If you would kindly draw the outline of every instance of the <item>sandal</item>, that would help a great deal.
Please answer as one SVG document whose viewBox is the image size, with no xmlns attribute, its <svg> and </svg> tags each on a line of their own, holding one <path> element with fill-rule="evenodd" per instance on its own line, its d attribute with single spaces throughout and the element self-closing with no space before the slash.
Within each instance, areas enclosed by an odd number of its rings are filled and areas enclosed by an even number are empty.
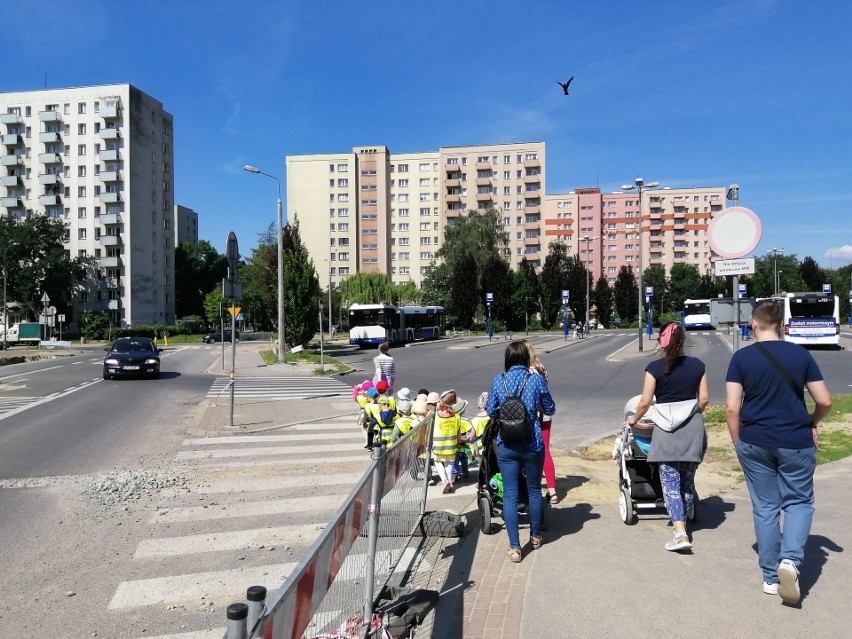
<svg viewBox="0 0 852 639">
<path fill-rule="evenodd" d="M 547 491 L 546 496 L 548 502 L 553 505 L 558 504 L 559 499 L 558 496 L 554 490 L 553 492 Z"/>
<path fill-rule="evenodd" d="M 539 549 L 542 545 L 544 540 L 542 534 L 537 536 L 530 536 L 530 544 L 533 549 Z"/>
<path fill-rule="evenodd" d="M 509 548 L 507 555 L 509 559 L 512 563 L 521 563 L 522 559 L 521 549 L 517 548 Z"/>
</svg>

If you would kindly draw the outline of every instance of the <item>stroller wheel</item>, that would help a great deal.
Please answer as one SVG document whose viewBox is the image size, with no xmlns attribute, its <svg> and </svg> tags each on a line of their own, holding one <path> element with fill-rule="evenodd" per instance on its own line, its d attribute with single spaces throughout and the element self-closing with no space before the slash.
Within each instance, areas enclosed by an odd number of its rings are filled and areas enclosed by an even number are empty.
<svg viewBox="0 0 852 639">
<path fill-rule="evenodd" d="M 685 514 L 687 520 L 691 523 L 697 522 L 699 520 L 700 504 L 700 498 L 696 490 L 693 493 L 693 498 Z"/>
<path fill-rule="evenodd" d="M 621 518 L 624 523 L 628 525 L 634 525 L 639 520 L 634 510 L 633 503 L 630 494 L 629 488 L 621 486 L 619 500 L 619 509 Z"/>
<path fill-rule="evenodd" d="M 480 496 L 478 500 L 478 506 L 480 517 L 480 529 L 483 534 L 491 535 L 493 531 L 492 522 L 491 500 L 485 496 Z"/>
</svg>

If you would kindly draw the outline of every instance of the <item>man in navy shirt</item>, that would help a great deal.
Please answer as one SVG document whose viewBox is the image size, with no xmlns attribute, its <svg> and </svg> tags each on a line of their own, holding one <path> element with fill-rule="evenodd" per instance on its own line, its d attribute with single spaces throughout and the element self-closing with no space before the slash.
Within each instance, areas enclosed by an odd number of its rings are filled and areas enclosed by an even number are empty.
<svg viewBox="0 0 852 639">
<path fill-rule="evenodd" d="M 818 366 L 809 352 L 801 346 L 783 341 L 778 337 L 782 322 L 781 307 L 770 300 L 757 305 L 752 313 L 752 325 L 757 344 L 737 351 L 732 357 L 726 377 L 726 416 L 728 428 L 744 473 L 752 504 L 760 567 L 763 573 L 763 591 L 767 594 L 779 594 L 785 603 L 796 604 L 800 598 L 798 578 L 814 510 L 814 493 L 813 478 L 816 462 L 816 425 L 831 409 L 832 399 Z M 804 403 L 802 387 L 807 389 L 815 403 L 814 414 L 809 414 Z M 782 530 L 780 522 L 782 509 L 785 513 Z M 786 372 L 789 383 L 779 369 Z"/>
</svg>

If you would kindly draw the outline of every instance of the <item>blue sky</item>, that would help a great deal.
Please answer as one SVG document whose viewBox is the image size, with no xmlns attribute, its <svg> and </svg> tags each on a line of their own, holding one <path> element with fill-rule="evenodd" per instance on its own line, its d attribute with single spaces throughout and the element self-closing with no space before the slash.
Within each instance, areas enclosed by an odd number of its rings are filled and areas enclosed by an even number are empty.
<svg viewBox="0 0 852 639">
<path fill-rule="evenodd" d="M 852 37 L 852 3 L 847 1 L 739 0 L 713 2 L 540 1 L 314 2 L 127 0 L 23 0 L 4 8 L 4 23 L 13 26 L 0 79 L 0 91 L 40 89 L 61 87 L 128 82 L 161 100 L 175 119 L 175 201 L 199 212 L 200 235 L 223 252 L 228 231 L 236 232 L 245 255 L 275 216 L 275 182 L 242 171 L 250 163 L 285 180 L 284 155 L 349 151 L 355 145 L 386 144 L 392 152 L 436 150 L 441 146 L 544 140 L 547 144 L 547 191 L 553 193 L 596 185 L 609 192 L 639 176 L 674 187 L 740 185 L 740 204 L 757 212 L 764 229 L 756 256 L 775 246 L 834 268 L 852 261 Z M 555 83 L 576 76 L 568 98 Z"/>
</svg>

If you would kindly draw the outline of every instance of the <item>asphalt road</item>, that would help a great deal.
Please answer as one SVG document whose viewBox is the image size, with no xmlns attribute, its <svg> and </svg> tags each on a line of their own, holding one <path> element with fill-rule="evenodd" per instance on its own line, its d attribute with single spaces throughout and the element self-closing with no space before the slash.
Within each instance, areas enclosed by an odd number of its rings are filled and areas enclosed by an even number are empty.
<svg viewBox="0 0 852 639">
<path fill-rule="evenodd" d="M 551 350 L 563 344 L 558 335 L 532 335 L 530 339 L 548 371 L 551 392 L 557 404 L 557 412 L 551 437 L 554 446 L 570 450 L 580 448 L 614 433 L 622 426 L 624 404 L 631 397 L 641 392 L 644 367 L 659 354 L 649 353 L 639 357 L 635 332 L 616 331 L 593 331 L 590 338 Z M 475 414 L 477 396 L 489 389 L 494 375 L 502 371 L 505 340 L 488 344 L 484 337 L 415 344 L 405 348 L 400 347 L 390 350 L 397 363 L 397 388 L 408 386 L 414 392 L 420 388 L 441 391 L 452 388 L 472 405 L 468 410 Z M 732 351 L 729 337 L 724 330 L 688 332 L 685 353 L 704 360 L 710 381 L 711 404 L 724 404 L 724 381 Z M 852 350 L 812 350 L 813 354 L 834 393 L 852 392 Z M 352 385 L 372 378 L 374 349 L 364 350 L 344 348 L 333 351 L 334 356 L 352 365 L 358 371 L 345 377 Z M 841 342 L 852 348 L 852 333 L 846 331 Z"/>
</svg>

